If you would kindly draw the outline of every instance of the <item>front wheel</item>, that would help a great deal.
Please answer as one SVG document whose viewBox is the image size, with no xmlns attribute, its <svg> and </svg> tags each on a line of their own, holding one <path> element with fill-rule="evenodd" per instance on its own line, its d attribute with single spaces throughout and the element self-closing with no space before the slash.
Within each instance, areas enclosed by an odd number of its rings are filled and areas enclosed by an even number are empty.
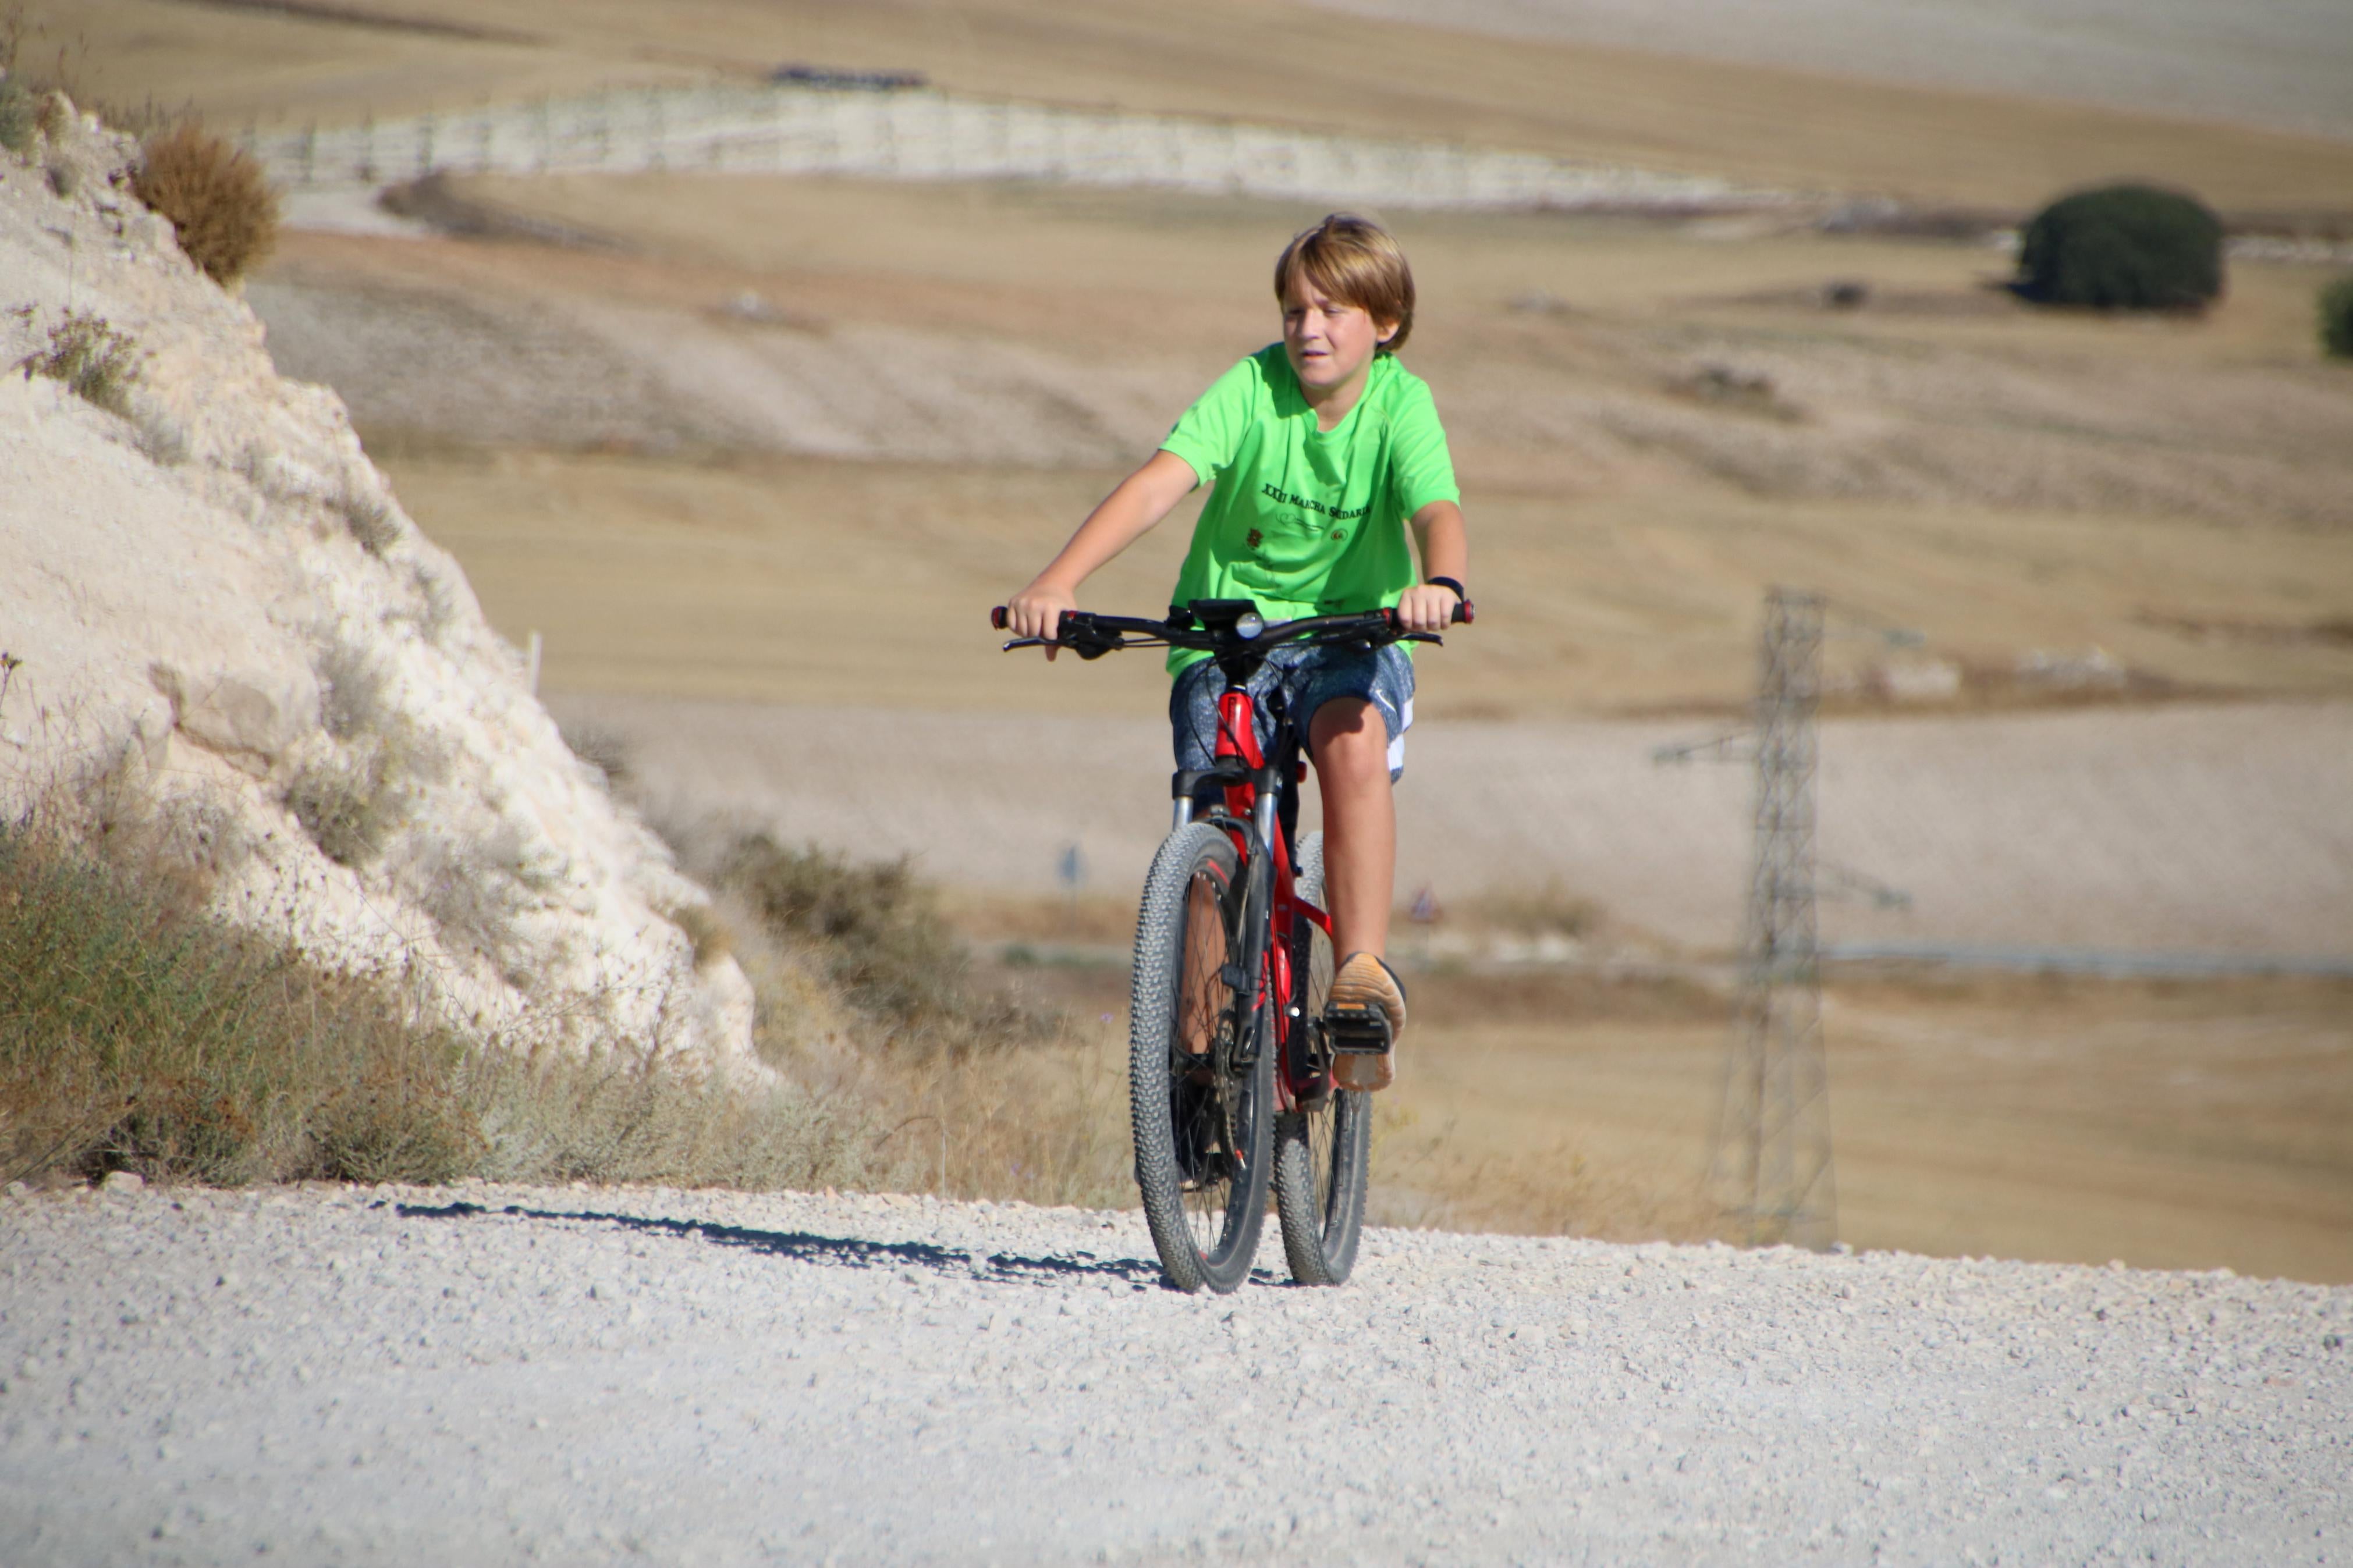
<svg viewBox="0 0 2353 1568">
<path fill-rule="evenodd" d="M 1248 945 L 1242 939 L 1247 903 L 1239 854 L 1224 831 L 1198 822 L 1180 828 L 1164 841 L 1147 877 L 1136 935 L 1131 1010 L 1131 1100 L 1136 1178 L 1149 1227 L 1169 1282 L 1181 1290 L 1230 1292 L 1249 1276 L 1262 1224 L 1270 1176 L 1274 1064 L 1262 1010 L 1253 1011 L 1257 985 L 1233 986 L 1234 969 Z"/>
<path fill-rule="evenodd" d="M 1371 1094 L 1328 1087 L 1320 1099 L 1278 1119 L 1272 1179 L 1285 1250 L 1293 1277 L 1303 1285 L 1339 1285 L 1350 1276 L 1358 1247 L 1368 1183 Z M 1292 941 L 1296 1032 L 1318 1028 L 1334 973 L 1333 949 L 1326 931 L 1302 918 Z M 1301 840 L 1296 889 L 1300 899 L 1324 907 L 1322 834 L 1313 834 Z"/>
</svg>

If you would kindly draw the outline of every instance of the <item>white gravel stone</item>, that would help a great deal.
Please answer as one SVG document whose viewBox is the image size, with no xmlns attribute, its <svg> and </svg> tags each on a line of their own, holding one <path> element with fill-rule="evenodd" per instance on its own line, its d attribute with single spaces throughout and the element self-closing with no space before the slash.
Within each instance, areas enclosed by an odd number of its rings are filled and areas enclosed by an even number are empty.
<svg viewBox="0 0 2353 1568">
<path fill-rule="evenodd" d="M 1014 1563 L 2021 1562 L 2320 1563 L 2352 1553 L 2353 1289 L 2232 1278 L 1961 1260 L 1371 1232 L 1356 1282 L 1336 1292 L 1294 1289 L 1270 1274 L 1227 1300 L 1166 1292 L 1135 1215 L 798 1194 L 468 1186 L 456 1190 L 153 1191 L 135 1205 L 26 1191 L 0 1199 L 0 1561 L 12 1564 L 295 1562 Z"/>
</svg>

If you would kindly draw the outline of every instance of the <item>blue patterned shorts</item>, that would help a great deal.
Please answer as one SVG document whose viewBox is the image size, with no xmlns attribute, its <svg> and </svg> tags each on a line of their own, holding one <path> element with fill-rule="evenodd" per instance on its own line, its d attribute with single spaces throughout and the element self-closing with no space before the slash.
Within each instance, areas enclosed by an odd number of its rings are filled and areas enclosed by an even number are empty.
<svg viewBox="0 0 2353 1568">
<path fill-rule="evenodd" d="M 1266 698 L 1280 686 L 1303 745 L 1319 706 L 1333 698 L 1360 698 L 1380 713 L 1388 740 L 1388 755 L 1392 783 L 1402 776 L 1405 732 L 1412 722 L 1415 683 L 1412 661 L 1401 647 L 1392 644 L 1377 648 L 1336 647 L 1277 648 L 1248 685 L 1256 704 L 1258 739 L 1262 747 L 1271 741 L 1274 724 Z M 1198 771 L 1212 766 L 1218 732 L 1217 702 L 1228 686 L 1214 660 L 1204 659 L 1187 668 L 1174 681 L 1169 708 L 1176 768 Z"/>
</svg>

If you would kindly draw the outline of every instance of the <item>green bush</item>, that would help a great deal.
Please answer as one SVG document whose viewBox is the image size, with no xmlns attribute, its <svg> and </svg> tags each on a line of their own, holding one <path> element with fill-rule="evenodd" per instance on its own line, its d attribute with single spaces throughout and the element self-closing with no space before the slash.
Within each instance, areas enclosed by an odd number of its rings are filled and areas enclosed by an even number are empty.
<svg viewBox="0 0 2353 1568">
<path fill-rule="evenodd" d="M 2324 353 L 2333 358 L 2353 359 L 2353 274 L 2349 274 L 2323 288 L 2318 300 L 2319 333 Z"/>
<path fill-rule="evenodd" d="M 2039 302 L 2110 310 L 2182 310 L 2200 308 L 2222 292 L 2222 226 L 2215 215 L 2193 196 L 2150 186 L 2124 184 L 2075 193 L 2052 203 L 2031 219 L 2022 235 L 2018 292 Z"/>
</svg>

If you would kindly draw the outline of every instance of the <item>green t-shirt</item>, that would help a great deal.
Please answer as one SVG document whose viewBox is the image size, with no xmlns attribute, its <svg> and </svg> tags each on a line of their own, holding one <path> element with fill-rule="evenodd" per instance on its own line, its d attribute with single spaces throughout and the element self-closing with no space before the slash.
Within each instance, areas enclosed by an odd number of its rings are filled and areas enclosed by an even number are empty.
<svg viewBox="0 0 2353 1568">
<path fill-rule="evenodd" d="M 1461 500 L 1442 428 L 1428 385 L 1385 353 L 1375 357 L 1363 395 L 1335 429 L 1322 433 L 1279 342 L 1243 360 L 1219 378 L 1178 421 L 1161 447 L 1186 460 L 1213 492 L 1204 505 L 1171 602 L 1179 605 L 1198 598 L 1251 598 L 1269 621 L 1391 606 L 1417 579 L 1406 531 L 1411 515 L 1432 501 Z M 1167 663 L 1173 674 L 1207 655 L 1175 649 Z"/>
</svg>

